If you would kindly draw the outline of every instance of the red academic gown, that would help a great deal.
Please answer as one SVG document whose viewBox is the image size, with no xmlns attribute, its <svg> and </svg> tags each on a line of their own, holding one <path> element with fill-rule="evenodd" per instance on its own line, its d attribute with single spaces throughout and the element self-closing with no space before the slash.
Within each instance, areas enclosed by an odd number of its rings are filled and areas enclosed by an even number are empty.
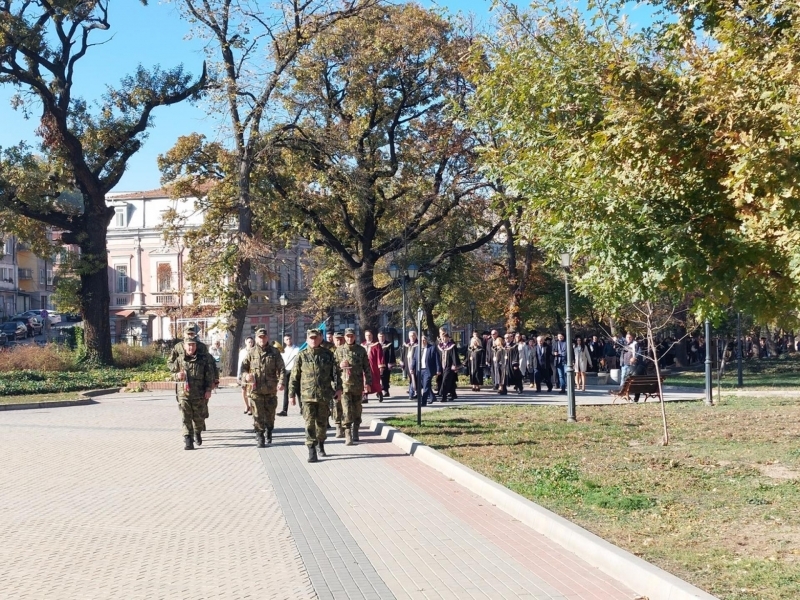
<svg viewBox="0 0 800 600">
<path fill-rule="evenodd" d="M 380 366 L 383 362 L 383 352 L 380 344 L 376 342 L 369 344 L 365 342 L 361 345 L 366 349 L 372 377 L 372 384 L 370 388 L 365 386 L 364 393 L 382 393 L 381 373 Z"/>
</svg>

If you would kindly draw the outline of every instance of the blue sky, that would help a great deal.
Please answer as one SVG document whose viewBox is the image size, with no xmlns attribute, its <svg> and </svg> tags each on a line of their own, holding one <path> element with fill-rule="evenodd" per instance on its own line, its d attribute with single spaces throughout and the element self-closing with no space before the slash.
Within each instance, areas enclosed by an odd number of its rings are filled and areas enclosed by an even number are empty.
<svg viewBox="0 0 800 600">
<path fill-rule="evenodd" d="M 189 72 L 199 74 L 203 60 L 201 40 L 187 39 L 189 25 L 179 17 L 174 4 L 151 1 L 148 7 L 134 0 L 124 0 L 120 2 L 111 2 L 110 13 L 111 30 L 107 36 L 96 35 L 94 40 L 109 39 L 103 46 L 92 47 L 76 69 L 75 93 L 89 100 L 97 98 L 103 93 L 107 84 L 115 85 L 121 77 L 134 71 L 139 63 L 148 68 L 158 64 L 167 69 L 182 63 Z M 217 137 L 218 122 L 214 116 L 209 116 L 205 105 L 194 106 L 184 103 L 176 106 L 159 108 L 154 111 L 154 124 L 142 149 L 130 161 L 126 172 L 116 191 L 140 191 L 159 187 L 159 172 L 156 165 L 156 157 L 171 148 L 179 136 L 195 132 L 205 133 L 210 137 Z M 9 85 L 0 86 L 0 146 L 7 147 L 24 140 L 35 144 L 34 131 L 38 124 L 39 107 L 32 108 L 33 118 L 26 120 L 20 111 L 12 110 L 10 100 L 16 90 Z M 479 21 L 488 22 L 491 18 L 489 12 L 490 0 L 440 0 L 422 4 L 443 6 L 452 12 L 473 13 Z"/>
</svg>

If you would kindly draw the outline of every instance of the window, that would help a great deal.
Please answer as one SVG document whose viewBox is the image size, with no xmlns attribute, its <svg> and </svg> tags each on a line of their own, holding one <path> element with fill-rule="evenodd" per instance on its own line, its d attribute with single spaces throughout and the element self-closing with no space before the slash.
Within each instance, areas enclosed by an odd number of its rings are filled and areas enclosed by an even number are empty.
<svg viewBox="0 0 800 600">
<path fill-rule="evenodd" d="M 46 271 L 46 285 L 48 286 L 52 286 L 53 284 L 54 276 L 54 272 L 51 268 Z"/>
<path fill-rule="evenodd" d="M 127 265 L 116 265 L 114 268 L 116 272 L 116 293 L 128 293 L 128 269 Z"/>
<path fill-rule="evenodd" d="M 127 207 L 115 207 L 115 227 L 126 227 L 127 223 Z"/>
<path fill-rule="evenodd" d="M 159 293 L 164 292 L 168 292 L 172 290 L 172 267 L 171 263 L 157 263 L 157 290 Z"/>
<path fill-rule="evenodd" d="M 8 267 L 0 267 L 0 281 L 7 283 L 14 283 L 13 276 L 13 269 Z"/>
<path fill-rule="evenodd" d="M 13 254 L 13 239 L 9 238 L 5 240 L 4 247 L 4 253 L 5 255 L 9 255 Z"/>
<path fill-rule="evenodd" d="M 39 284 L 41 285 L 45 285 L 45 270 L 43 269 L 39 269 Z"/>
<path fill-rule="evenodd" d="M 34 270 L 30 269 L 19 268 L 18 273 L 19 279 L 26 280 L 33 280 L 33 271 Z"/>
<path fill-rule="evenodd" d="M 48 296 L 41 296 L 40 303 L 40 305 L 41 309 L 45 309 L 46 310 L 50 308 L 48 302 Z"/>
</svg>

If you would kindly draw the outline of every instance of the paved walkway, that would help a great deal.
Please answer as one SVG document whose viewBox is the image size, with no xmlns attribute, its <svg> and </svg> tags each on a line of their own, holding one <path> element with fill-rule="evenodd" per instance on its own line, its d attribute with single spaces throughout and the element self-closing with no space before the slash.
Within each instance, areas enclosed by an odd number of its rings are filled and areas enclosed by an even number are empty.
<svg viewBox="0 0 800 600">
<path fill-rule="evenodd" d="M 0 412 L 0 532 L 0 597 L 27 599 L 106 599 L 373 598 L 495 598 L 631 600 L 637 595 L 480 498 L 362 428 L 362 443 L 351 448 L 332 438 L 327 445 L 330 457 L 308 466 L 298 410 L 279 420 L 273 447 L 257 450 L 237 390 L 221 390 L 212 397 L 210 427 L 199 450 L 184 452 L 174 396 L 150 393 L 105 396 L 92 406 Z M 410 412 L 411 402 L 395 400 L 368 403 L 368 413 Z M 487 394 L 481 403 L 498 398 Z"/>
</svg>

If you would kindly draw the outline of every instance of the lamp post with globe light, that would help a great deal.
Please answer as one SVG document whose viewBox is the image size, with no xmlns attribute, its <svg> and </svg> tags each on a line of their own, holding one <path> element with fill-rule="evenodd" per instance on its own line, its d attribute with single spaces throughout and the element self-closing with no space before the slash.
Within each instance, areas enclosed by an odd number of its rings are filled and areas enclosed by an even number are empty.
<svg viewBox="0 0 800 600">
<path fill-rule="evenodd" d="M 288 300 L 284 293 L 279 296 L 279 302 L 281 306 L 282 310 L 282 330 L 281 343 L 286 334 L 286 318 L 285 313 L 286 307 L 288 303 Z"/>
<path fill-rule="evenodd" d="M 571 270 L 571 264 L 572 258 L 570 253 L 561 253 L 561 265 L 564 270 L 565 284 L 565 313 L 567 360 L 566 370 L 567 388 L 568 416 L 567 421 L 573 423 L 577 421 L 576 416 L 576 406 L 574 384 L 574 372 L 572 342 L 571 330 L 570 307 L 569 302 L 570 298 L 569 281 L 568 277 Z"/>
<path fill-rule="evenodd" d="M 402 336 L 401 345 L 406 342 L 406 316 L 405 312 L 406 302 L 406 282 L 415 280 L 419 273 L 418 267 L 413 263 L 409 265 L 405 271 L 400 268 L 397 264 L 393 262 L 389 265 L 388 270 L 390 276 L 395 282 L 400 278 L 402 291 Z"/>
</svg>

